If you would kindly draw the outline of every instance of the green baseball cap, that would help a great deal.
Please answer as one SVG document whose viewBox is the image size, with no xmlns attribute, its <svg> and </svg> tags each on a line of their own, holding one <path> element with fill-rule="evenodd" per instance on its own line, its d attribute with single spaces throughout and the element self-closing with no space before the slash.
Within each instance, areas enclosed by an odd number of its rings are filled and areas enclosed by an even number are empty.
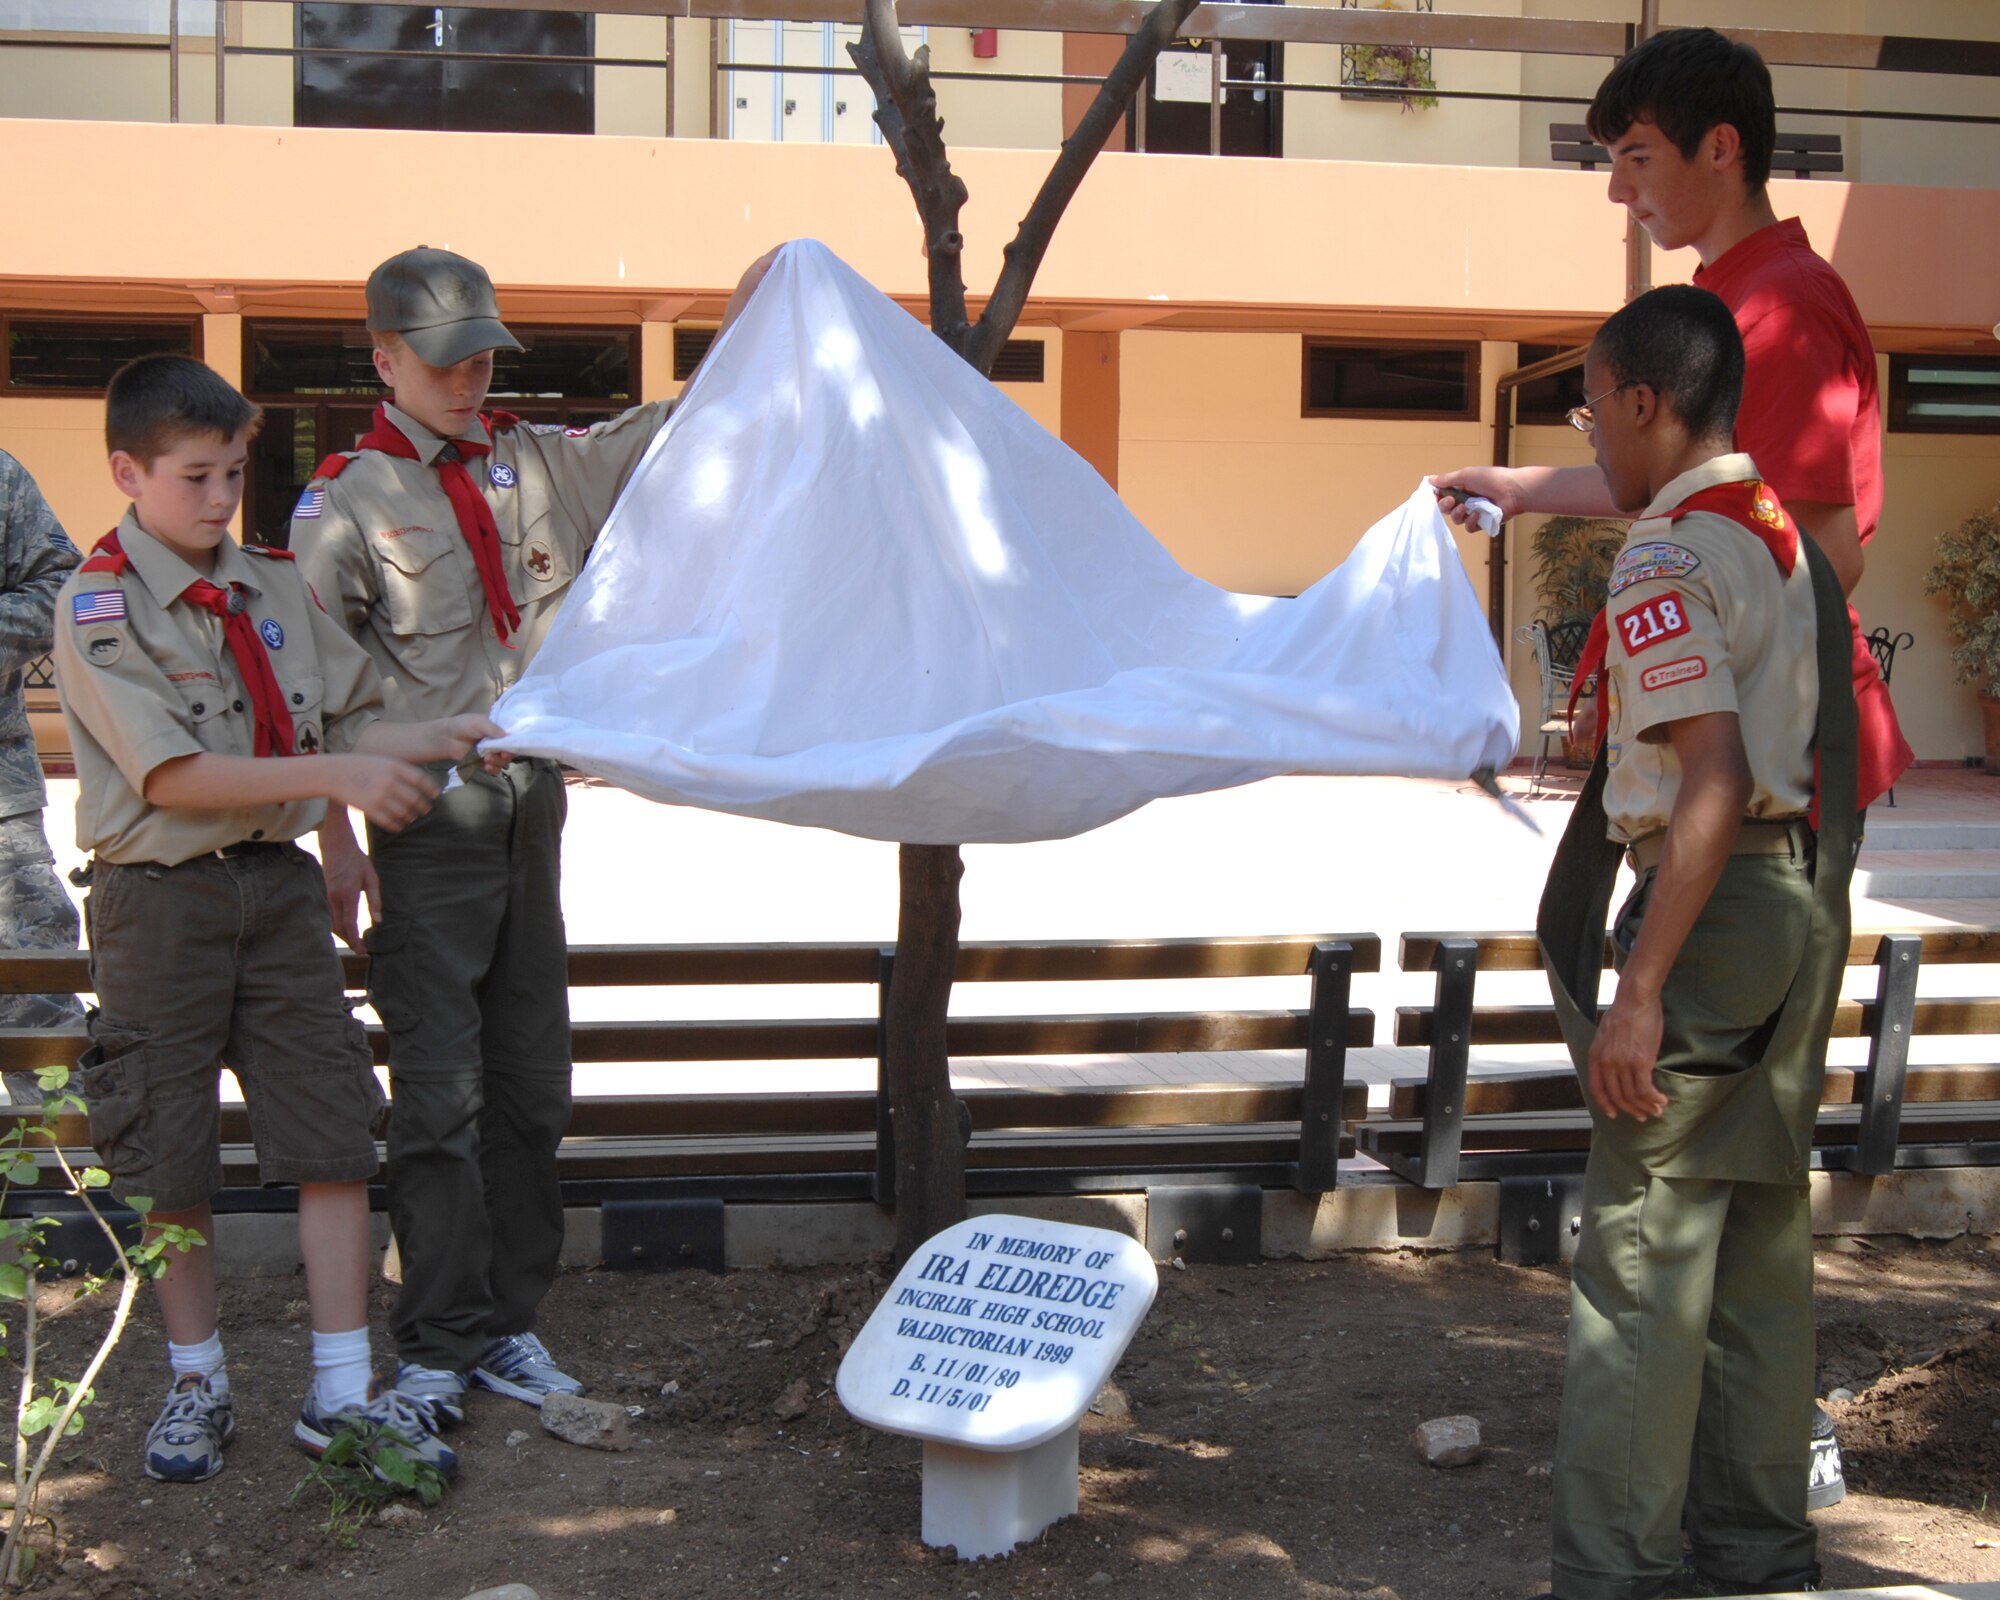
<svg viewBox="0 0 2000 1600">
<path fill-rule="evenodd" d="M 421 360 L 435 367 L 449 367 L 487 350 L 523 348 L 500 321 L 496 297 L 489 274 L 477 263 L 448 251 L 421 246 L 391 257 L 372 272 L 366 284 L 367 325 L 372 332 L 398 332 Z"/>
</svg>

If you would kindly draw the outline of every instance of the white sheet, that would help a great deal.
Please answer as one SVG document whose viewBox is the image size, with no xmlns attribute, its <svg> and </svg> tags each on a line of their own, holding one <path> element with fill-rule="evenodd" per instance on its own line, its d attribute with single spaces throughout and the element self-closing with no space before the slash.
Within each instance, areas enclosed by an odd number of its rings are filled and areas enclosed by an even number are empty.
<svg viewBox="0 0 2000 1600">
<path fill-rule="evenodd" d="M 1005 842 L 1073 836 L 1156 799 L 1291 773 L 1402 774 L 1458 778 L 1512 757 L 1519 719 L 1501 661 L 1434 498 L 1423 486 L 1373 528 L 1343 565 L 1295 600 L 1231 594 L 1184 573 L 1089 466 L 817 242 L 787 245 L 742 316 L 716 344 L 619 502 L 539 655 L 493 711 L 513 752 L 555 757 L 651 798 L 908 843 Z"/>
</svg>

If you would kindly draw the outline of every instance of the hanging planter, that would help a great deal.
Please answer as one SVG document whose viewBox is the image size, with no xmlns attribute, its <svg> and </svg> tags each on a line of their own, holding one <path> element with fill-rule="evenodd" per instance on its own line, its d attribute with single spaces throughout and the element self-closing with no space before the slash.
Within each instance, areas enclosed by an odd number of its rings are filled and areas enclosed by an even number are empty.
<svg viewBox="0 0 2000 1600">
<path fill-rule="evenodd" d="M 1439 104 L 1435 96 L 1424 91 L 1435 90 L 1430 49 L 1412 44 L 1376 45 L 1342 45 L 1341 68 L 1342 99 L 1349 100 L 1399 100 L 1403 111 L 1432 108 Z M 1382 0 L 1377 9 L 1398 10 L 1395 0 Z M 1431 11 L 1433 0 L 1418 0 L 1419 11 Z M 1343 9 L 1359 9 L 1351 0 L 1342 0 Z"/>
</svg>

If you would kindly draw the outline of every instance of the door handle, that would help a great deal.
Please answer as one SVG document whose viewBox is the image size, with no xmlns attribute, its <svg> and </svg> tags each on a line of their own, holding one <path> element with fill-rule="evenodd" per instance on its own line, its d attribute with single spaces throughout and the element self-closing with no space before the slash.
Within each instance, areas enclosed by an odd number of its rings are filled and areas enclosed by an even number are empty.
<svg viewBox="0 0 2000 1600">
<path fill-rule="evenodd" d="M 445 41 L 445 24 L 444 11 L 442 7 L 435 7 L 432 27 L 434 48 L 442 49 Z"/>
</svg>

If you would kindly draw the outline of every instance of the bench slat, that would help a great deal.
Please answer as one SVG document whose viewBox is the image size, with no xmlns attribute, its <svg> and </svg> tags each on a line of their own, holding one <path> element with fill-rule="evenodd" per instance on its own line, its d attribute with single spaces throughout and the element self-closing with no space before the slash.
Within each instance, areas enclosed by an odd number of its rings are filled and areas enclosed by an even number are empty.
<svg viewBox="0 0 2000 1600">
<path fill-rule="evenodd" d="M 1483 1075 L 1468 1080 L 1463 1102 L 1466 1116 L 1528 1114 L 1582 1109 L 1581 1087 L 1574 1072 L 1563 1070 Z M 1904 1104 L 1955 1104 L 2000 1100 L 2000 1066 L 1953 1065 L 1908 1068 L 1904 1083 Z M 1427 1114 L 1429 1099 L 1427 1079 L 1399 1078 L 1391 1082 L 1387 1114 L 1393 1119 L 1420 1118 Z M 1820 1103 L 1831 1106 L 1855 1104 L 1863 1073 L 1849 1068 L 1829 1067 Z"/>
<path fill-rule="evenodd" d="M 1480 1006 L 1473 1013 L 1470 1044 L 1483 1045 L 1562 1044 L 1563 1038 L 1552 1006 Z M 2000 1033 L 2000 997 L 1918 999 L 1914 1008 L 1915 1035 Z M 1428 1006 L 1409 1006 L 1396 1009 L 1393 1035 L 1396 1046 L 1429 1047 L 1435 1040 L 1435 1009 Z M 1873 1002 L 1842 1000 L 1835 1009 L 1831 1037 L 1852 1038 L 1871 1035 L 1877 1008 Z"/>
<path fill-rule="evenodd" d="M 1851 937 L 1847 965 L 1873 965 L 1880 940 L 1889 933 L 1907 934 L 1920 939 L 1923 965 L 2000 963 L 2000 927 L 1976 927 L 1856 930 Z M 1440 941 L 1446 938 L 1470 939 L 1479 946 L 1479 970 L 1485 972 L 1541 970 L 1539 952 L 1533 931 L 1476 934 L 1429 931 L 1405 933 L 1399 943 L 1399 969 L 1406 972 L 1429 972 Z M 1610 964 L 1612 951 L 1607 938 L 1605 963 Z"/>
<path fill-rule="evenodd" d="M 1150 980 L 1303 975 L 1316 944 L 1342 941 L 1352 946 L 1355 972 L 1380 971 L 1381 938 L 1373 934 L 1350 933 L 1303 936 L 1253 936 L 1200 939 L 965 942 L 960 946 L 954 975 L 959 982 Z M 817 944 L 792 943 L 576 945 L 569 950 L 569 980 L 573 987 L 874 984 L 879 944 L 861 942 Z M 84 952 L 0 951 L 0 993 L 91 992 L 87 956 Z M 365 988 L 367 963 L 365 952 L 340 951 L 347 987 Z"/>
</svg>

